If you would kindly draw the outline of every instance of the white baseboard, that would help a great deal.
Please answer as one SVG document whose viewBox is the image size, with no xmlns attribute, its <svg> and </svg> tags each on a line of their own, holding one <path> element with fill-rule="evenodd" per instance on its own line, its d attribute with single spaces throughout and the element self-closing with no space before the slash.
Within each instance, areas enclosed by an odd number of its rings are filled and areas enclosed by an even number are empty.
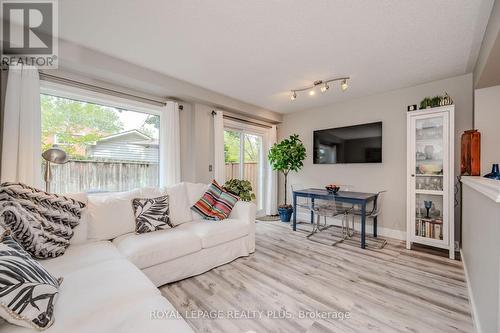
<svg viewBox="0 0 500 333">
<path fill-rule="evenodd" d="M 377 233 L 379 236 L 391 238 L 406 241 L 406 232 L 401 230 L 391 229 L 382 227 L 381 228 L 379 224 L 377 228 Z M 297 212 L 297 220 L 302 221 L 310 221 L 310 214 L 303 212 Z M 341 222 L 340 217 L 335 218 L 327 218 L 327 221 L 331 224 L 340 226 Z M 366 231 L 368 235 L 373 234 L 373 225 L 370 218 L 370 222 L 366 223 Z M 360 222 L 355 220 L 355 230 L 360 231 Z"/>
<path fill-rule="evenodd" d="M 472 290 L 470 282 L 467 268 L 465 259 L 461 248 L 460 251 L 460 255 L 463 265 L 468 293 L 469 305 L 470 303 L 472 317 L 473 325 L 476 333 L 482 333 L 482 331 L 479 320 L 478 319 L 477 310 L 472 292 Z"/>
</svg>

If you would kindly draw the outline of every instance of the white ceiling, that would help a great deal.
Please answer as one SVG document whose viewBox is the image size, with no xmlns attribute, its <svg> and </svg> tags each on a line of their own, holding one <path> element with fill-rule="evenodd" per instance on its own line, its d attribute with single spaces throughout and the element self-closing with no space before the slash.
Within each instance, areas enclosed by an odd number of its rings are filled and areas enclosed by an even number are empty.
<svg viewBox="0 0 500 333">
<path fill-rule="evenodd" d="M 198 85 L 240 100 L 283 113 L 330 104 L 342 100 L 354 98 L 471 72 L 476 60 L 493 0 L 308 0 L 219 0 L 215 1 L 191 0 L 64 0 L 59 2 L 59 25 L 60 37 L 98 51 Z M 344 93 L 332 87 L 326 95 L 317 94 L 311 97 L 303 93 L 292 103 L 289 98 L 289 90 L 307 85 L 314 80 L 351 75 L 350 89 Z"/>
</svg>

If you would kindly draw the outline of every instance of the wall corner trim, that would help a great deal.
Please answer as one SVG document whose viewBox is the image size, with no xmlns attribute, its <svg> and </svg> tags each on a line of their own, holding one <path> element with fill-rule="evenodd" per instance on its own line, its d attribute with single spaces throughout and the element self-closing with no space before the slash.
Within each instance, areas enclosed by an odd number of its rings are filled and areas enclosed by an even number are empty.
<svg viewBox="0 0 500 333">
<path fill-rule="evenodd" d="M 474 330 L 475 330 L 475 333 L 481 333 L 483 332 L 479 321 L 478 318 L 477 310 L 474 299 L 471 286 L 467 267 L 464 255 L 462 249 L 460 249 L 460 257 L 462 261 L 465 274 L 466 284 L 467 286 L 469 303 L 471 308 L 471 312 Z"/>
</svg>

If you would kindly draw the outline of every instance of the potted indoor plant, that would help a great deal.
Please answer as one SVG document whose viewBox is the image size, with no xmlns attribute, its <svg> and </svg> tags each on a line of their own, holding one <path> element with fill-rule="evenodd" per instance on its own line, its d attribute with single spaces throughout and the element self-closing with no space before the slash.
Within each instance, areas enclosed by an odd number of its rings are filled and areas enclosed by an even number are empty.
<svg viewBox="0 0 500 333">
<path fill-rule="evenodd" d="M 238 196 L 242 201 L 246 201 L 248 202 L 257 198 L 253 192 L 252 186 L 250 181 L 246 180 L 232 179 L 225 182 L 224 187 L 226 190 Z"/>
<path fill-rule="evenodd" d="M 306 156 L 306 150 L 302 142 L 297 134 L 293 134 L 289 138 L 285 139 L 280 142 L 273 145 L 269 151 L 268 158 L 272 168 L 277 171 L 283 173 L 284 177 L 284 186 L 285 190 L 284 197 L 284 204 L 278 207 L 278 211 L 282 222 L 289 222 L 293 211 L 293 209 L 291 205 L 287 203 L 287 177 L 290 171 L 299 171 L 303 166 L 303 161 Z"/>
</svg>

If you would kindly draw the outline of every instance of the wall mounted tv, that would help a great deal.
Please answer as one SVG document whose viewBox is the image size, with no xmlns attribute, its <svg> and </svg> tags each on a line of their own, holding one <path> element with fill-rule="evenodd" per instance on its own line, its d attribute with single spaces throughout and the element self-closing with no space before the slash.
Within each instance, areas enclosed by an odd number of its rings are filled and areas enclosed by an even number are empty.
<svg viewBox="0 0 500 333">
<path fill-rule="evenodd" d="M 374 122 L 365 124 L 314 131 L 314 139 L 313 156 L 314 164 L 360 163 L 382 163 L 382 122 Z"/>
</svg>

